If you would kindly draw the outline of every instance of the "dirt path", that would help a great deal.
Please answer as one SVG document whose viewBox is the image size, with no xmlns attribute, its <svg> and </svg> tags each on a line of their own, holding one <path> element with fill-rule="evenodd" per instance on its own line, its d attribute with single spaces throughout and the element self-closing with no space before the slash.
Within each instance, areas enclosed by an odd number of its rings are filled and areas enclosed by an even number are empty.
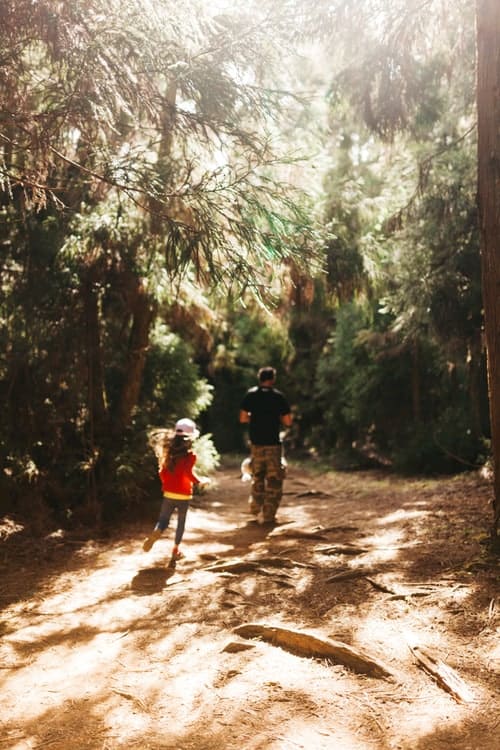
<svg viewBox="0 0 500 750">
<path fill-rule="evenodd" d="M 26 540 L 8 517 L 2 523 L 0 603 L 2 607 L 0 658 L 0 750 L 33 748 L 59 750 L 143 748 L 169 750 L 380 750 L 496 750 L 500 745 L 500 628 L 497 562 L 486 557 L 482 540 L 489 517 L 489 488 L 474 475 L 444 480 L 401 480 L 377 474 L 315 475 L 291 465 L 277 528 L 270 530 L 248 523 L 246 504 L 248 487 L 240 481 L 236 462 L 218 471 L 217 486 L 198 499 L 188 518 L 185 546 L 187 555 L 171 576 L 164 566 L 172 541 L 160 540 L 147 555 L 141 550 L 142 539 L 154 517 L 107 540 L 85 541 L 56 534 L 40 542 Z M 394 676 L 384 679 L 357 673 L 340 664 L 300 655 L 267 642 L 237 635 L 234 629 L 248 623 L 293 629 L 329 641 L 340 641 L 384 664 Z M 419 666 L 409 646 L 427 648 L 463 681 L 471 699 L 458 701 Z M 231 572 L 213 568 L 224 561 L 239 561 Z"/>
</svg>

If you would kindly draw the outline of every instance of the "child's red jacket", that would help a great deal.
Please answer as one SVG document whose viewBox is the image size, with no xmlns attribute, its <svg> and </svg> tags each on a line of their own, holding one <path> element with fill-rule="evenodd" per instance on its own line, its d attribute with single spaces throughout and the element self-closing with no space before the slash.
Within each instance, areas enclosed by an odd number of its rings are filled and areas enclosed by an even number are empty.
<svg viewBox="0 0 500 750">
<path fill-rule="evenodd" d="M 162 486 L 162 492 L 168 496 L 174 497 L 177 499 L 191 499 L 193 491 L 193 485 L 199 483 L 199 479 L 196 475 L 193 470 L 197 457 L 194 453 L 190 452 L 185 456 L 181 457 L 176 463 L 173 471 L 171 472 L 165 467 L 160 469 L 159 474 Z"/>
</svg>

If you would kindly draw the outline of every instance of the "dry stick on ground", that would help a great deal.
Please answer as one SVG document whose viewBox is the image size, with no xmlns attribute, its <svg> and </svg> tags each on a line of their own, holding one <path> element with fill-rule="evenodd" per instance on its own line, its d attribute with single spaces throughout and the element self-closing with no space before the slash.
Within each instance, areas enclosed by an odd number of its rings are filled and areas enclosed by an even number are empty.
<svg viewBox="0 0 500 750">
<path fill-rule="evenodd" d="M 292 568 L 296 567 L 305 568 L 315 568 L 316 566 L 292 560 L 290 558 L 272 557 L 262 557 L 251 559 L 242 559 L 240 558 L 228 560 L 220 560 L 205 566 L 205 570 L 216 572 L 226 572 L 241 573 L 254 571 L 268 573 L 264 566 L 278 568 Z"/>
<path fill-rule="evenodd" d="M 376 572 L 375 570 L 371 569 L 363 568 L 365 569 L 352 570 L 354 569 L 348 569 L 335 574 L 327 578 L 325 582 L 328 583 L 332 583 L 358 578 L 362 578 L 366 576 Z"/>
<path fill-rule="evenodd" d="M 458 702 L 470 702 L 474 700 L 472 692 L 468 685 L 457 675 L 455 671 L 439 659 L 431 654 L 429 650 L 419 646 L 408 646 L 420 666 L 435 679 L 437 683 L 452 695 Z"/>
<path fill-rule="evenodd" d="M 285 586 L 292 587 L 292 576 L 282 570 L 277 573 L 260 565 L 260 561 L 236 559 L 238 560 L 221 561 L 204 567 L 206 571 L 217 573 L 223 576 L 231 576 L 243 573 L 253 572 L 262 575 L 272 577 L 275 583 L 280 586 Z M 285 564 L 278 567 L 288 567 Z M 277 558 L 278 562 L 283 562 Z M 274 567 L 277 566 L 276 561 Z"/>
<path fill-rule="evenodd" d="M 391 594 L 396 595 L 397 592 L 391 588 L 387 584 L 379 582 L 375 578 L 366 576 L 366 580 L 375 588 L 380 591 Z"/>
<path fill-rule="evenodd" d="M 142 710 L 146 712 L 147 708 L 144 702 L 139 698 L 130 693 L 123 691 L 119 689 L 114 689 L 113 687 L 112 692 L 127 699 L 131 701 L 135 704 Z"/>
<path fill-rule="evenodd" d="M 360 527 L 354 526 L 347 526 L 337 525 L 335 526 L 320 527 L 319 531 L 326 532 L 345 532 L 358 531 Z"/>
<path fill-rule="evenodd" d="M 496 612 L 496 600 L 494 597 L 490 602 L 488 612 L 488 623 L 489 623 L 494 620 Z"/>
<path fill-rule="evenodd" d="M 237 653 L 255 648 L 255 644 L 251 644 L 233 641 L 232 641 L 223 648 L 223 652 L 230 653 Z"/>
<path fill-rule="evenodd" d="M 350 544 L 336 544 L 318 548 L 315 551 L 327 555 L 335 555 L 339 554 L 354 555 L 362 554 L 366 553 L 370 551 L 369 549 Z"/>
<path fill-rule="evenodd" d="M 396 582 L 390 582 L 383 579 L 377 580 L 376 578 L 366 576 L 366 580 L 375 588 L 385 593 L 392 594 L 391 599 L 397 599 L 409 597 L 421 597 L 428 596 L 436 592 L 437 584 L 425 584 L 401 585 Z"/>
<path fill-rule="evenodd" d="M 278 528 L 273 531 L 269 536 L 276 537 L 296 538 L 305 539 L 311 539 L 326 540 L 325 535 L 320 532 L 313 532 L 303 531 L 299 529 L 287 528 L 282 530 Z"/>
<path fill-rule="evenodd" d="M 252 562 L 256 562 L 260 564 L 272 567 L 289 568 L 299 567 L 300 568 L 316 568 L 316 565 L 300 562 L 287 557 L 271 556 L 259 557 L 251 558 Z"/>
<path fill-rule="evenodd" d="M 393 677 L 389 669 L 377 660 L 341 642 L 321 638 L 299 631 L 278 627 L 274 627 L 257 624 L 247 624 L 235 628 L 234 632 L 244 638 L 253 639 L 259 639 L 301 656 L 326 659 L 338 664 L 341 664 L 358 673 L 380 678 Z"/>
<path fill-rule="evenodd" d="M 331 497 L 331 494 L 320 490 L 311 489 L 306 491 L 298 493 L 295 493 L 296 497 L 319 496 Z"/>
<path fill-rule="evenodd" d="M 260 566 L 256 561 L 237 559 L 235 560 L 218 561 L 203 567 L 205 570 L 213 572 L 219 572 L 242 573 L 254 571 L 258 570 Z"/>
</svg>

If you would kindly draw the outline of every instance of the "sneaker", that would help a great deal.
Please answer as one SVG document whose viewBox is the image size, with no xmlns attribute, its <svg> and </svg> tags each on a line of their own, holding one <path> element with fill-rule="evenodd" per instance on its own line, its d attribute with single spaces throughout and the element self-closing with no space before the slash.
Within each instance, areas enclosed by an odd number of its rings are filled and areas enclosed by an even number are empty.
<svg viewBox="0 0 500 750">
<path fill-rule="evenodd" d="M 175 549 L 172 552 L 172 560 L 174 560 L 176 561 L 181 559 L 184 558 L 184 554 L 177 548 L 173 548 Z"/>
<path fill-rule="evenodd" d="M 151 549 L 153 545 L 161 535 L 161 531 L 155 529 L 150 536 L 146 537 L 143 543 L 143 549 L 146 553 Z"/>
<path fill-rule="evenodd" d="M 263 518 L 261 525 L 265 527 L 274 527 L 277 523 L 275 518 Z"/>
</svg>

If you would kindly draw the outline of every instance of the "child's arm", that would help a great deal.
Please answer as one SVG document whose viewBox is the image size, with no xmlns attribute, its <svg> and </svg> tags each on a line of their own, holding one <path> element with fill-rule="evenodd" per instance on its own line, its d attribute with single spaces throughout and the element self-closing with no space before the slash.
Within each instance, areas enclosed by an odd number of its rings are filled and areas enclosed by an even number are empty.
<svg viewBox="0 0 500 750">
<path fill-rule="evenodd" d="M 210 478 L 206 476 L 202 476 L 198 474 L 193 470 L 192 472 L 193 482 L 201 487 L 204 487 L 210 484 Z"/>
<path fill-rule="evenodd" d="M 199 475 L 194 469 L 194 466 L 196 462 L 197 458 L 195 454 L 192 454 L 192 461 L 191 468 L 190 472 L 193 483 L 203 487 L 207 486 L 211 482 L 209 477 Z"/>
</svg>

